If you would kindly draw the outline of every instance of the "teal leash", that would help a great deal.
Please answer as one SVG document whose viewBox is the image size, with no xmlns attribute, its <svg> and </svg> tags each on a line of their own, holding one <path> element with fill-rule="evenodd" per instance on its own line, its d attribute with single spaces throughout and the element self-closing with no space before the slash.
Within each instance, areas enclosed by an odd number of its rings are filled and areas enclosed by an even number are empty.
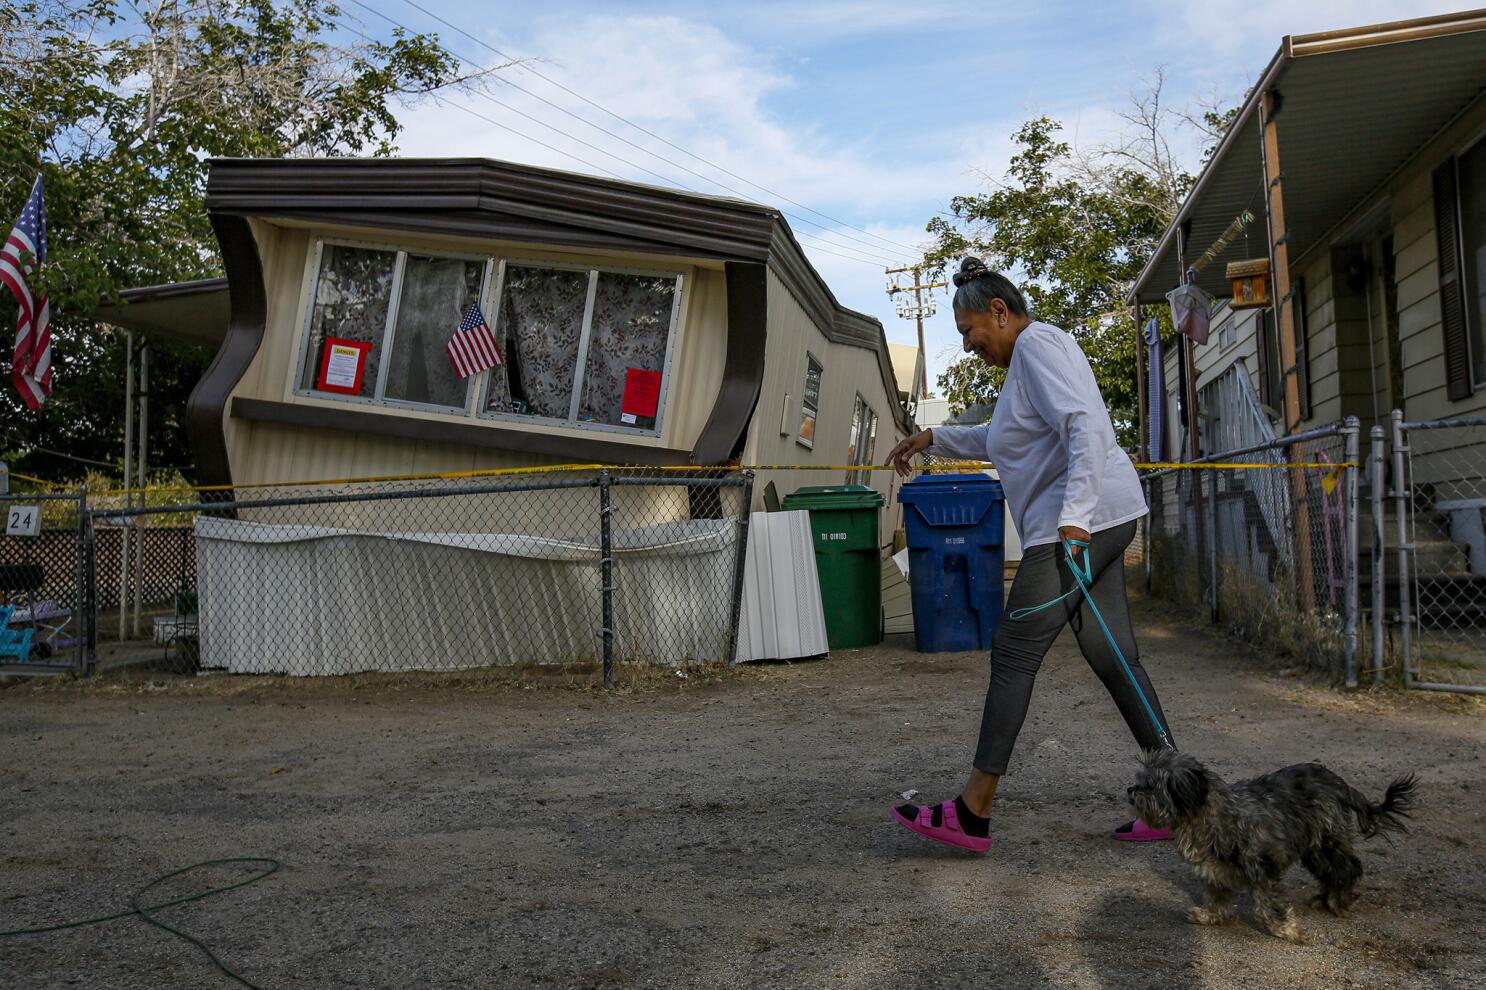
<svg viewBox="0 0 1486 990">
<path fill-rule="evenodd" d="M 1080 540 L 1063 540 L 1063 547 L 1068 566 L 1074 578 L 1075 586 L 1059 597 L 1036 606 L 1013 610 L 1006 617 L 1012 621 L 1021 621 L 1032 615 L 1053 607 L 1080 591 L 1103 632 L 1127 678 L 1136 692 L 1152 725 L 1164 746 L 1173 748 L 1166 730 L 1140 685 L 1107 624 L 1094 601 L 1092 594 L 1093 574 L 1088 552 L 1089 542 Z M 1082 548 L 1082 565 L 1074 553 L 1074 547 Z"/>
</svg>

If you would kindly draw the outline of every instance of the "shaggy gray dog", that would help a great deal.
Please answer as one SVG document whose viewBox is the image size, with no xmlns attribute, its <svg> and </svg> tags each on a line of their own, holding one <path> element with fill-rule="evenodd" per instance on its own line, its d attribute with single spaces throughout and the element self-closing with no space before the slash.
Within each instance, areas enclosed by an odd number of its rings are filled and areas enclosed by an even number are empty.
<svg viewBox="0 0 1486 990">
<path fill-rule="evenodd" d="M 1375 804 L 1321 764 L 1299 764 L 1237 784 L 1227 784 L 1190 755 L 1164 748 L 1146 753 L 1135 784 L 1128 788 L 1129 798 L 1142 820 L 1154 827 L 1169 827 L 1183 857 L 1192 864 L 1205 886 L 1205 903 L 1192 909 L 1188 917 L 1197 924 L 1218 925 L 1235 918 L 1232 900 L 1237 891 L 1251 890 L 1255 920 L 1274 936 L 1300 942 L 1301 933 L 1283 893 L 1282 878 L 1289 867 L 1298 861 L 1319 881 L 1321 891 L 1311 904 L 1341 917 L 1355 900 L 1363 868 L 1352 848 L 1353 830 L 1365 837 L 1407 829 L 1403 819 L 1412 807 L 1416 780 L 1412 774 L 1393 780 L 1381 802 Z"/>
</svg>

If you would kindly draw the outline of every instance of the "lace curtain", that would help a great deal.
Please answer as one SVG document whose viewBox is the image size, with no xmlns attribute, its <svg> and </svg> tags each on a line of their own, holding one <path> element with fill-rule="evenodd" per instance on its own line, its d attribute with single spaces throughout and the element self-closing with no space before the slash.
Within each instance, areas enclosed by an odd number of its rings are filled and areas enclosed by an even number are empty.
<svg viewBox="0 0 1486 990">
<path fill-rule="evenodd" d="M 385 398 L 464 409 L 470 384 L 457 376 L 444 348 L 458 327 L 465 309 L 478 298 L 485 263 L 463 259 L 409 255 L 405 262 L 386 385 L 383 393 Z"/>
<path fill-rule="evenodd" d="M 496 333 L 507 362 L 492 370 L 485 408 L 491 411 L 566 419 L 569 413 L 589 278 L 589 272 L 508 265 L 505 274 Z"/>
<path fill-rule="evenodd" d="M 600 272 L 596 289 L 591 336 L 586 361 L 579 420 L 621 425 L 621 407 L 629 369 L 660 373 L 664 366 L 676 285 L 674 278 Z M 629 425 L 642 429 L 654 429 L 656 418 L 642 416 Z"/>
<path fill-rule="evenodd" d="M 624 412 L 625 393 L 634 372 L 645 372 L 652 386 L 664 370 L 677 294 L 677 277 L 508 264 L 493 326 L 507 363 L 491 370 L 482 408 L 492 412 L 568 420 L 577 388 L 578 421 L 648 430 L 656 427 L 657 417 Z M 360 394 L 453 409 L 465 408 L 470 385 L 456 376 L 444 349 L 467 306 L 478 299 L 485 261 L 408 254 L 404 262 L 401 294 L 390 340 L 386 340 L 391 290 L 398 252 L 325 243 L 316 284 L 302 388 L 314 388 L 327 336 L 370 342 Z M 580 377 L 577 366 L 590 282 L 594 293 L 585 362 Z M 385 383 L 378 381 L 384 343 L 391 347 Z M 807 413 L 814 395 L 806 395 Z"/>
<path fill-rule="evenodd" d="M 590 274 L 582 271 L 507 265 L 496 331 L 508 363 L 493 370 L 485 404 L 488 411 L 567 419 L 577 377 L 575 373 Z M 578 417 L 580 421 L 654 429 L 654 416 L 624 424 L 621 408 L 630 369 L 660 373 L 664 367 L 676 289 L 675 278 L 600 272 L 596 282 L 591 330 L 580 395 Z"/>
</svg>

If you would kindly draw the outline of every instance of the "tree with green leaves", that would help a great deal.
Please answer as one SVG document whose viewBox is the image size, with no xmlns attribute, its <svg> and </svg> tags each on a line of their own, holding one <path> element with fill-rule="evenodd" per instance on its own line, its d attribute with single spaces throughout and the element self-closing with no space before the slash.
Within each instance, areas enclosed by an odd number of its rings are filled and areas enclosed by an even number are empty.
<svg viewBox="0 0 1486 990">
<path fill-rule="evenodd" d="M 1124 298 L 1193 181 L 1170 146 L 1178 133 L 1192 128 L 1211 147 L 1233 116 L 1213 109 L 1202 113 L 1171 111 L 1161 104 L 1161 78 L 1155 84 L 1124 113 L 1125 131 L 1118 142 L 1085 152 L 1060 139 L 1061 124 L 1045 115 L 1024 123 L 1014 136 L 1017 147 L 1004 181 L 986 192 L 953 197 L 948 214 L 931 220 L 927 228 L 937 241 L 925 261 L 941 274 L 959 258 L 974 253 L 1020 282 L 1034 317 L 1072 332 L 1087 354 L 1123 445 L 1137 442 L 1134 322 Z M 977 359 L 964 358 L 952 364 L 938 380 L 955 413 L 978 403 L 994 403 L 1005 373 Z"/>
<path fill-rule="evenodd" d="M 0 400 L 0 456 L 29 473 L 57 478 L 81 475 L 85 461 L 117 464 L 122 448 L 124 349 L 120 340 L 90 317 L 97 305 L 129 287 L 219 275 L 217 247 L 203 203 L 208 158 L 391 154 L 400 127 L 395 109 L 452 87 L 478 86 L 487 71 L 461 76 L 456 59 L 431 36 L 394 33 L 390 42 L 368 41 L 330 0 L 152 0 L 24 0 L 0 8 L 0 224 L 14 221 L 39 170 L 44 177 L 50 253 L 41 277 L 52 304 L 55 379 L 53 394 L 40 414 L 30 414 L 8 386 Z M 152 347 L 150 462 L 190 469 L 182 415 L 190 390 L 212 356 L 201 348 L 157 343 Z M 0 338 L 7 344 L 16 313 L 7 295 L 0 299 Z"/>
</svg>

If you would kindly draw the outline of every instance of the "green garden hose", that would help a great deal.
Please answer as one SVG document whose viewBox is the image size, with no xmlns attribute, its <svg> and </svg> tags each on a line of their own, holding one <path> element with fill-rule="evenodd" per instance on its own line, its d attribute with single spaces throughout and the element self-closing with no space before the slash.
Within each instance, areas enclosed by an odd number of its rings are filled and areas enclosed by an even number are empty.
<svg viewBox="0 0 1486 990">
<path fill-rule="evenodd" d="M 165 908 L 196 901 L 260 881 L 279 869 L 280 864 L 276 859 L 260 857 L 247 857 L 212 860 L 191 865 L 158 877 L 134 893 L 130 900 L 130 910 L 117 913 L 47 926 L 6 931 L 0 931 L 0 938 L 52 932 L 73 929 L 127 917 L 136 916 L 147 922 L 191 943 L 203 952 L 222 973 L 246 987 L 256 990 L 262 989 L 225 965 L 205 942 L 168 924 L 154 916 L 152 912 Z M 214 866 L 248 864 L 264 867 L 261 871 L 241 881 L 161 903 L 144 906 L 140 901 L 150 890 L 167 881 L 192 871 Z"/>
</svg>

